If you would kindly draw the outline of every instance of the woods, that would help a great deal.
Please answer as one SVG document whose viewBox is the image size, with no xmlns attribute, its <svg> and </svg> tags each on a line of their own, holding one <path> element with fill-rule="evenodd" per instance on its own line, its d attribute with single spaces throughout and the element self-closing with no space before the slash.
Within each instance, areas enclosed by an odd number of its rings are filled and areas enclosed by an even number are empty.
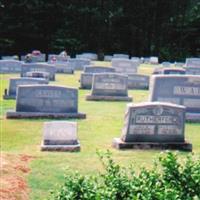
<svg viewBox="0 0 200 200">
<path fill-rule="evenodd" d="M 174 61 L 183 60 L 187 57 L 194 56 L 199 56 L 200 52 L 200 0 L 177 0 L 173 1 L 159 0 L 143 1 L 145 0 L 128 0 L 124 1 L 120 0 L 97 0 L 93 1 L 89 0 L 59 0 L 55 1 L 51 0 L 47 1 L 41 0 L 20 0 L 12 1 L 1 0 L 0 5 L 0 55 L 19 54 L 23 54 L 30 52 L 34 49 L 38 49 L 45 53 L 57 53 L 66 48 L 70 55 L 74 55 L 81 52 L 95 52 L 99 54 L 112 54 L 116 52 L 120 52 L 127 53 L 133 56 L 149 56 L 154 55 L 159 56 L 160 60 L 165 60 Z"/>
</svg>

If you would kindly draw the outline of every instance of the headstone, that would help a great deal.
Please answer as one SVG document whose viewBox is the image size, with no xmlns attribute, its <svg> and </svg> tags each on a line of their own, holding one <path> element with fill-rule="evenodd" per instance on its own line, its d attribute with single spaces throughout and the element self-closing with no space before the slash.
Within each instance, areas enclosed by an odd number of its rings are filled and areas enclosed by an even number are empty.
<svg viewBox="0 0 200 200">
<path fill-rule="evenodd" d="M 186 73 L 185 70 L 186 69 L 180 68 L 174 68 L 170 67 L 168 68 L 164 68 L 160 67 L 162 68 L 155 68 L 153 74 L 166 74 L 164 75 L 175 74 L 184 75 Z"/>
<path fill-rule="evenodd" d="M 70 56 L 63 56 L 55 54 L 48 54 L 48 62 L 54 61 L 57 62 L 67 62 L 68 60 L 69 58 L 70 60 Z"/>
<path fill-rule="evenodd" d="M 148 89 L 149 87 L 149 76 L 140 74 L 128 74 L 128 89 Z"/>
<path fill-rule="evenodd" d="M 195 68 L 191 67 L 186 67 L 185 70 L 186 70 L 186 74 L 191 75 L 200 75 L 200 68 L 194 67 Z"/>
<path fill-rule="evenodd" d="M 186 120 L 196 122 L 200 121 L 200 76 L 196 75 L 183 75 L 185 76 L 179 75 L 154 75 L 156 76 L 152 76 L 150 86 L 150 101 L 155 101 L 168 102 L 177 104 L 182 105 L 186 107 Z"/>
<path fill-rule="evenodd" d="M 127 59 L 129 59 L 129 55 L 125 54 L 113 54 L 113 58 Z"/>
<path fill-rule="evenodd" d="M 20 73 L 21 71 L 22 63 L 20 61 L 14 60 L 0 60 L 0 73 Z"/>
<path fill-rule="evenodd" d="M 173 64 L 177 67 L 184 67 L 185 65 L 185 63 L 181 62 L 176 62 Z"/>
<path fill-rule="evenodd" d="M 93 53 L 82 53 L 82 58 L 84 58 L 95 61 L 97 60 L 97 54 Z"/>
<path fill-rule="evenodd" d="M 104 57 L 104 61 L 109 61 L 110 62 L 113 58 L 113 56 L 111 55 L 105 55 Z"/>
<path fill-rule="evenodd" d="M 103 73 L 101 74 L 94 74 L 93 77 L 92 90 L 92 94 L 87 96 L 86 99 L 89 100 L 97 100 L 124 101 L 132 101 L 132 97 L 128 97 L 128 78 L 127 76 L 113 73 Z"/>
<path fill-rule="evenodd" d="M 74 69 L 72 70 L 83 70 L 85 65 L 90 65 L 90 60 L 89 59 L 81 58 L 80 59 L 76 58 L 75 59 L 73 58 L 71 59 L 69 59 L 68 62 L 68 66 L 72 68 Z"/>
<path fill-rule="evenodd" d="M 5 93 L 3 97 L 5 99 L 15 99 L 16 97 L 17 87 L 20 85 L 29 85 L 44 84 L 48 84 L 48 81 L 44 79 L 27 78 L 11 78 L 9 84 L 9 88 L 8 93 L 6 88 Z"/>
<path fill-rule="evenodd" d="M 140 62 L 131 60 L 123 59 L 112 59 L 112 67 L 116 69 L 114 70 L 118 73 L 126 74 L 131 73 L 137 73 L 138 65 L 139 67 L 139 63 Z"/>
<path fill-rule="evenodd" d="M 23 64 L 22 66 L 21 77 L 26 77 L 28 71 L 29 72 L 45 72 L 49 73 L 49 79 L 52 81 L 56 80 L 55 79 L 55 77 L 56 69 L 54 65 L 52 65 L 44 63 L 45 64 L 41 63 L 26 63 L 28 64 Z"/>
<path fill-rule="evenodd" d="M 18 56 L 16 55 L 12 56 L 2 56 L 1 59 L 4 60 L 19 60 Z"/>
<path fill-rule="evenodd" d="M 199 68 L 200 68 L 200 58 L 187 58 L 186 61 L 186 67 Z"/>
<path fill-rule="evenodd" d="M 43 140 L 41 146 L 41 150 L 44 151 L 80 151 L 80 144 L 77 137 L 77 124 L 76 122 L 58 121 L 55 121 L 51 122 L 46 122 L 44 123 L 43 136 Z"/>
<path fill-rule="evenodd" d="M 151 59 L 149 60 L 150 62 L 150 64 L 158 64 L 159 63 L 158 58 L 158 57 L 153 56 L 149 58 Z"/>
<path fill-rule="evenodd" d="M 83 89 L 91 89 L 92 87 L 93 74 L 100 73 L 110 73 L 115 72 L 115 69 L 111 67 L 106 67 L 96 66 L 90 67 L 92 66 L 86 66 L 84 69 L 84 73 L 81 74 L 80 81 L 80 88 Z"/>
<path fill-rule="evenodd" d="M 74 69 L 72 67 L 71 68 L 67 62 L 55 62 L 52 64 L 54 64 L 56 68 L 56 72 L 58 73 L 73 74 L 74 73 Z"/>
<path fill-rule="evenodd" d="M 122 134 L 121 138 L 115 138 L 113 142 L 113 146 L 118 149 L 135 148 L 148 149 L 152 148 L 171 149 L 176 149 L 188 151 L 192 151 L 192 144 L 185 142 L 184 130 L 185 122 L 185 107 L 178 105 L 169 103 L 155 102 L 148 102 L 146 103 L 132 104 L 128 104 L 124 120 L 124 126 L 122 130 Z"/>
<path fill-rule="evenodd" d="M 171 63 L 169 62 L 162 62 L 162 66 L 165 67 L 170 67 L 171 65 Z"/>
<path fill-rule="evenodd" d="M 7 112 L 7 118 L 42 118 L 46 117 L 51 118 L 84 118 L 87 116 L 82 113 L 78 113 L 78 91 L 77 89 L 58 86 L 46 85 L 48 86 L 40 85 L 27 85 L 25 86 L 19 86 L 17 91 L 16 106 L 16 112 L 13 111 Z"/>
<path fill-rule="evenodd" d="M 35 55 L 31 55 L 31 62 L 35 63 L 36 61 L 36 63 L 39 62 L 45 62 L 46 60 L 46 55 L 45 54 L 41 54 L 36 56 Z"/>
</svg>

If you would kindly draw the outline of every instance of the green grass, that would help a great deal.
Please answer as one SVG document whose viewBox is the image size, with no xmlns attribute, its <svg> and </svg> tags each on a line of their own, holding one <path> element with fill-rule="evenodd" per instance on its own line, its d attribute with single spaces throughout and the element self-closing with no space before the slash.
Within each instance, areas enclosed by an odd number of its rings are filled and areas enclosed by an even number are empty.
<svg viewBox="0 0 200 200">
<path fill-rule="evenodd" d="M 73 120 L 78 122 L 78 134 L 81 145 L 81 152 L 77 153 L 40 152 L 40 146 L 42 135 L 43 122 L 50 121 L 49 119 L 37 120 L 9 120 L 5 119 L 5 114 L 6 110 L 15 108 L 15 101 L 11 100 L 3 100 L 2 97 L 4 89 L 8 87 L 9 78 L 17 75 L 12 74 L 8 75 L 1 75 L 0 100 L 1 109 L 0 109 L 1 137 L 1 148 L 3 152 L 14 154 L 29 154 L 37 157 L 30 163 L 31 172 L 28 176 L 28 183 L 31 190 L 30 199 L 43 199 L 49 195 L 49 190 L 54 188 L 55 184 L 62 183 L 67 167 L 81 172 L 85 174 L 93 174 L 103 169 L 96 154 L 96 150 L 105 150 L 109 149 L 113 154 L 113 158 L 123 166 L 127 166 L 133 162 L 135 166 L 138 170 L 141 166 L 152 167 L 153 159 L 161 152 L 157 150 L 148 150 L 144 151 L 140 150 L 120 151 L 116 150 L 111 147 L 112 139 L 120 136 L 123 125 L 123 119 L 126 106 L 126 102 L 99 102 L 85 101 L 85 96 L 91 92 L 88 90 L 79 90 L 79 111 L 87 113 L 87 119 L 83 120 Z M 186 137 L 193 145 L 193 152 L 200 155 L 200 124 L 192 124 L 186 123 Z M 78 88 L 79 86 L 80 71 L 74 75 L 56 75 L 56 82 L 51 84 L 70 86 Z M 133 102 L 140 102 L 148 100 L 148 91 L 136 90 L 130 90 L 128 94 L 134 98 Z M 150 74 L 153 70 L 150 65 L 143 65 L 139 71 L 145 74 Z M 99 62 L 95 64 L 109 66 L 110 63 Z M 184 158 L 187 153 L 182 153 Z"/>
</svg>

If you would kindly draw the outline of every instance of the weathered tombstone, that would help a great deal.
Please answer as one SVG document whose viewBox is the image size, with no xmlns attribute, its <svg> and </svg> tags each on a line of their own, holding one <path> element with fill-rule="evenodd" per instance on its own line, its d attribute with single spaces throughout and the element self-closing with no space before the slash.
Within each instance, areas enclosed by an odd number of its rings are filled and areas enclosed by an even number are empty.
<svg viewBox="0 0 200 200">
<path fill-rule="evenodd" d="M 89 59 L 81 58 L 80 59 L 76 58 L 75 59 L 73 58 L 71 59 L 69 59 L 68 62 L 68 66 L 72 68 L 74 69 L 72 70 L 83 70 L 85 65 L 90 65 L 90 60 Z"/>
<path fill-rule="evenodd" d="M 84 73 L 81 74 L 80 81 L 80 88 L 83 89 L 91 89 L 92 87 L 92 85 L 93 75 L 97 73 L 111 73 L 115 72 L 115 69 L 111 67 L 94 66 L 93 67 L 89 66 L 86 66 L 84 69 Z"/>
<path fill-rule="evenodd" d="M 86 99 L 87 100 L 97 100 L 124 101 L 132 101 L 132 97 L 128 97 L 128 78 L 127 76 L 113 73 L 103 73 L 101 74 L 94 74 L 93 77 L 92 90 L 92 94 L 87 96 Z"/>
<path fill-rule="evenodd" d="M 150 64 L 158 64 L 159 63 L 158 58 L 158 57 L 153 56 L 149 58 L 151 59 L 149 60 Z"/>
<path fill-rule="evenodd" d="M 114 70 L 118 73 L 126 74 L 131 73 L 137 73 L 137 70 L 140 63 L 137 61 L 130 60 L 126 59 L 112 59 L 112 67 L 116 69 Z"/>
<path fill-rule="evenodd" d="M 110 62 L 113 58 L 113 56 L 111 55 L 105 55 L 104 57 L 104 61 L 109 61 Z"/>
<path fill-rule="evenodd" d="M 41 150 L 44 151 L 80 151 L 80 144 L 77 137 L 77 124 L 76 122 L 58 121 L 55 121 L 51 122 L 46 122 L 44 123 L 43 134 L 43 140 L 41 146 Z"/>
<path fill-rule="evenodd" d="M 140 74 L 128 74 L 128 89 L 148 89 L 149 87 L 149 76 Z"/>
<path fill-rule="evenodd" d="M 129 55 L 125 54 L 113 54 L 113 58 L 127 59 L 129 59 Z"/>
<path fill-rule="evenodd" d="M 181 68 L 170 68 L 172 67 L 166 68 L 161 68 L 163 67 L 159 68 L 155 68 L 153 74 L 167 74 L 165 75 L 173 74 L 177 74 L 184 75 L 186 73 L 185 69 Z"/>
<path fill-rule="evenodd" d="M 170 67 L 171 65 L 171 63 L 169 62 L 163 62 L 161 63 L 163 67 Z"/>
<path fill-rule="evenodd" d="M 155 101 L 168 102 L 183 105 L 186 107 L 186 120 L 196 122 L 200 122 L 200 76 L 196 75 L 183 75 L 185 76 L 179 75 L 154 75 L 156 76 L 152 76 L 150 86 L 150 101 Z"/>
<path fill-rule="evenodd" d="M 78 113 L 78 91 L 77 89 L 58 86 L 46 85 L 48 86 L 40 85 L 27 85 L 25 86 L 19 86 L 17 92 L 16 108 L 16 112 L 13 111 L 7 112 L 7 118 L 42 118 L 46 117 L 53 118 L 86 118 L 86 115 L 82 113 Z"/>
<path fill-rule="evenodd" d="M 11 78 L 9 84 L 9 88 L 8 93 L 6 88 L 3 98 L 6 99 L 15 99 L 16 97 L 17 87 L 20 85 L 29 85 L 44 84 L 48 84 L 48 81 L 44 79 L 26 78 Z"/>
<path fill-rule="evenodd" d="M 25 77 L 27 76 L 27 72 L 45 72 L 49 73 L 49 80 L 54 81 L 55 79 L 55 77 L 56 69 L 54 65 L 52 65 L 44 63 L 45 64 L 41 63 L 28 63 L 26 64 L 22 64 L 22 66 L 21 77 Z"/>
<path fill-rule="evenodd" d="M 95 61 L 96 59 L 97 61 L 97 54 L 93 53 L 82 53 L 82 58 L 84 58 Z"/>
<path fill-rule="evenodd" d="M 53 63 L 56 68 L 56 72 L 58 73 L 73 74 L 74 73 L 74 69 L 72 67 L 71 68 L 67 62 L 55 62 Z"/>
<path fill-rule="evenodd" d="M 20 73 L 21 71 L 22 66 L 22 62 L 15 60 L 0 60 L 0 73 Z"/>
<path fill-rule="evenodd" d="M 187 58 L 186 61 L 186 67 L 199 68 L 200 68 L 200 58 Z"/>
<path fill-rule="evenodd" d="M 45 62 L 46 60 L 46 55 L 45 54 L 41 54 L 39 55 L 35 56 L 37 55 L 31 55 L 31 62 L 35 62 L 33 63 L 38 62 Z"/>
<path fill-rule="evenodd" d="M 4 60 L 19 60 L 19 57 L 16 55 L 12 56 L 2 56 L 1 59 Z"/>
<path fill-rule="evenodd" d="M 38 71 L 34 72 L 36 71 L 30 71 L 32 72 L 27 72 L 24 77 L 35 78 L 42 78 L 48 80 L 50 79 L 50 73 L 46 72 L 42 72 Z"/>
<path fill-rule="evenodd" d="M 149 149 L 153 148 L 158 149 L 176 149 L 188 151 L 192 151 L 192 145 L 185 141 L 184 131 L 185 121 L 185 107 L 178 105 L 169 103 L 153 102 L 146 102 L 148 103 L 130 104 L 127 105 L 127 109 L 125 114 L 124 125 L 121 138 L 115 138 L 113 141 L 113 146 L 118 149 L 127 149 L 131 148 L 133 149 L 137 148 L 144 149 Z"/>
</svg>

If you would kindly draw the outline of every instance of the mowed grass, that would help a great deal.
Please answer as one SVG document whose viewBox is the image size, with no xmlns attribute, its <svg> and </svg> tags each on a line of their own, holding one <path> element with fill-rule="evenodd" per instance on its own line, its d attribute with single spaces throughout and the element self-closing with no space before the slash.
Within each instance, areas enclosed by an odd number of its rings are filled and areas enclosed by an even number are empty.
<svg viewBox="0 0 200 200">
<path fill-rule="evenodd" d="M 46 119 L 6 120 L 5 114 L 8 109 L 15 109 L 15 100 L 3 100 L 2 97 L 4 89 L 8 87 L 9 79 L 11 77 L 16 77 L 19 75 L 13 74 L 8 75 L 1 75 L 0 99 L 1 145 L 1 150 L 4 152 L 14 154 L 26 154 L 35 156 L 35 159 L 30 164 L 31 172 L 27 178 L 28 183 L 31 190 L 30 197 L 32 199 L 43 199 L 49 196 L 49 190 L 54 189 L 55 185 L 61 183 L 64 179 L 64 174 L 67 173 L 67 168 L 74 170 L 77 170 L 84 174 L 93 174 L 97 173 L 103 169 L 96 153 L 97 150 L 104 151 L 108 149 L 112 152 L 114 160 L 124 166 L 129 166 L 130 164 L 134 164 L 136 169 L 140 169 L 142 165 L 149 168 L 153 165 L 153 159 L 159 155 L 160 151 L 158 150 L 134 150 L 120 151 L 113 149 L 111 145 L 114 137 L 119 137 L 123 126 L 123 120 L 127 102 L 101 102 L 85 101 L 85 96 L 91 92 L 88 90 L 79 90 L 79 112 L 83 112 L 87 114 L 87 118 L 83 120 L 72 120 L 78 122 L 78 134 L 81 145 L 81 151 L 76 153 L 58 152 L 40 152 L 40 145 L 42 138 L 43 123 L 52 120 Z M 200 124 L 186 123 L 186 137 L 193 145 L 193 153 L 200 155 Z M 66 75 L 62 74 L 56 75 L 56 81 L 49 84 L 54 84 L 78 88 L 80 84 L 79 83 L 80 72 L 77 72 L 73 75 Z M 133 97 L 133 102 L 142 102 L 147 100 L 149 95 L 148 91 L 142 90 L 130 90 L 128 95 Z M 149 65 L 142 65 L 139 71 L 140 73 L 151 74 L 153 67 Z M 96 65 L 101 65 L 108 66 L 111 64 L 107 62 L 96 62 Z M 188 153 L 181 153 L 183 159 Z"/>
</svg>

